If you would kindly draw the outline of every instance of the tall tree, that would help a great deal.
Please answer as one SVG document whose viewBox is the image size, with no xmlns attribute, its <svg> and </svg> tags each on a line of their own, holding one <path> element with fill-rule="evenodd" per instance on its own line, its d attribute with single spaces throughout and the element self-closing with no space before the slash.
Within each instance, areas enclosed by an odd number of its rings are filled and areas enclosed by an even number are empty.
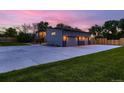
<svg viewBox="0 0 124 93">
<path fill-rule="evenodd" d="M 118 25 L 118 35 L 117 33 L 118 38 L 120 38 L 124 36 L 124 19 L 120 19 Z"/>
<path fill-rule="evenodd" d="M 62 23 L 60 23 L 56 25 L 56 28 L 60 28 L 61 29 L 65 27 L 66 26 Z"/>
<path fill-rule="evenodd" d="M 46 31 L 49 25 L 49 23 L 47 22 L 40 21 L 42 22 L 37 23 L 37 30 L 40 31 Z"/>
<path fill-rule="evenodd" d="M 20 27 L 22 27 L 22 32 L 27 33 L 28 33 L 30 29 L 32 29 L 31 25 L 24 24 Z"/>
<path fill-rule="evenodd" d="M 32 24 L 33 32 L 34 33 L 38 32 L 37 31 L 37 23 L 34 23 Z"/>
<path fill-rule="evenodd" d="M 123 32 L 124 32 L 124 19 L 120 19 L 118 26 L 119 29 Z"/>
<path fill-rule="evenodd" d="M 68 25 L 62 23 L 60 23 L 56 25 L 56 28 L 59 28 L 59 29 L 66 29 L 66 30 L 75 30 L 75 28 L 72 27 Z M 77 28 L 76 29 L 77 29 Z"/>
<path fill-rule="evenodd" d="M 98 25 L 93 25 L 95 26 L 92 26 L 89 30 L 90 33 L 96 36 L 100 36 L 102 32 L 102 27 Z"/>
<path fill-rule="evenodd" d="M 116 20 L 109 20 L 111 21 L 106 21 L 103 26 L 103 32 L 115 35 L 116 33 L 117 35 L 117 31 L 118 23 L 120 23 Z"/>
</svg>

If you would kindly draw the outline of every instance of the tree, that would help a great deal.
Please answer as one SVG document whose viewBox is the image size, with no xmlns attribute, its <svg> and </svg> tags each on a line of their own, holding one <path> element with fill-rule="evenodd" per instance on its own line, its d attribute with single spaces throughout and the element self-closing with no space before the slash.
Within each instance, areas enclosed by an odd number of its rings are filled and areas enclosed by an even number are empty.
<svg viewBox="0 0 124 93">
<path fill-rule="evenodd" d="M 118 33 L 118 37 L 121 38 L 123 35 L 124 37 L 124 19 L 120 19 L 118 25 L 118 31 L 119 29 Z"/>
<path fill-rule="evenodd" d="M 76 27 L 74 28 L 68 25 L 62 23 L 58 23 L 60 24 L 57 24 L 55 28 L 66 30 L 75 31 L 82 31 L 82 30 Z"/>
<path fill-rule="evenodd" d="M 120 30 L 124 32 L 124 19 L 120 19 L 118 26 L 118 28 L 122 29 Z"/>
<path fill-rule="evenodd" d="M 118 28 L 119 21 L 115 20 L 108 20 L 110 21 L 106 21 L 103 26 L 103 36 L 109 39 L 118 39 L 119 37 L 118 36 L 118 32 L 117 28 Z"/>
<path fill-rule="evenodd" d="M 37 31 L 37 23 L 34 23 L 32 24 L 33 32 L 34 33 L 38 32 Z"/>
<path fill-rule="evenodd" d="M 20 27 L 22 27 L 22 32 L 26 33 L 31 29 L 32 29 L 31 25 L 24 24 Z"/>
<path fill-rule="evenodd" d="M 7 29 L 6 28 L 5 36 L 12 37 L 16 37 L 17 36 L 17 32 L 16 29 L 15 29 L 11 27 Z"/>
<path fill-rule="evenodd" d="M 56 28 L 60 28 L 61 29 L 65 27 L 66 26 L 62 23 L 60 23 L 56 25 Z"/>
<path fill-rule="evenodd" d="M 92 26 L 89 30 L 90 33 L 96 36 L 100 36 L 102 32 L 102 27 L 98 25 L 94 25 L 96 26 Z"/>
<path fill-rule="evenodd" d="M 66 24 L 60 23 L 56 25 L 56 28 L 59 28 L 59 29 L 65 29 L 65 30 L 75 30 L 75 28 L 72 27 L 68 25 L 65 25 Z M 76 29 L 77 29 L 77 28 Z"/>
<path fill-rule="evenodd" d="M 76 27 L 72 29 L 76 30 L 74 31 L 82 31 L 82 30 Z"/>
<path fill-rule="evenodd" d="M 103 31 L 110 34 L 115 34 L 113 35 L 117 34 L 117 30 L 118 24 L 119 22 L 116 20 L 109 20 L 111 21 L 106 21 L 103 26 Z"/>
<path fill-rule="evenodd" d="M 37 30 L 40 31 L 46 31 L 49 25 L 49 23 L 47 22 L 40 21 L 42 22 L 37 23 Z"/>
</svg>

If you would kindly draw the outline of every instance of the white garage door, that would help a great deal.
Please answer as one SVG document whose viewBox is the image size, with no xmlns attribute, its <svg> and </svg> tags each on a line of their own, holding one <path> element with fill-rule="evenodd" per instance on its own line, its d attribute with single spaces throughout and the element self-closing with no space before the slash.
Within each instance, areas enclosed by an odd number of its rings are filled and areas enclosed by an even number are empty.
<svg viewBox="0 0 124 93">
<path fill-rule="evenodd" d="M 78 43 L 75 37 L 68 37 L 68 39 L 66 45 L 67 46 L 76 46 Z"/>
</svg>

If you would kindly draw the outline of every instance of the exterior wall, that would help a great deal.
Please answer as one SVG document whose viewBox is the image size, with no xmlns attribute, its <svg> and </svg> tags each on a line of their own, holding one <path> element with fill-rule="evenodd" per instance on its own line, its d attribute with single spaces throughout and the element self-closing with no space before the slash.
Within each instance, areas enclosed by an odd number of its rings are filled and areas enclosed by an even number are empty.
<svg viewBox="0 0 124 93">
<path fill-rule="evenodd" d="M 86 32 L 82 33 L 84 32 L 69 31 L 57 29 L 49 29 L 46 31 L 46 35 L 45 39 L 48 45 L 59 46 L 65 46 L 63 47 L 68 46 L 73 46 L 82 45 L 86 45 L 91 44 L 89 41 L 90 34 L 84 33 Z M 81 37 L 84 39 L 79 39 L 79 37 Z M 84 36 L 85 38 L 83 38 Z"/>
<path fill-rule="evenodd" d="M 46 38 L 45 38 L 48 45 L 62 46 L 63 46 L 62 41 L 63 41 L 62 38 L 62 31 L 58 29 L 48 29 L 46 32 Z M 54 34 L 55 32 L 55 36 Z M 53 35 L 52 36 L 52 34 L 53 34 Z"/>
<path fill-rule="evenodd" d="M 64 47 L 66 42 L 66 46 L 72 45 L 76 46 L 75 45 L 87 45 L 92 43 L 90 42 L 89 37 L 91 36 L 86 33 L 80 32 L 75 32 L 71 31 L 73 32 L 69 31 L 63 31 L 63 36 L 67 36 L 68 38 L 69 39 L 65 42 L 64 43 Z M 75 44 L 68 44 L 68 40 L 72 38 L 71 37 L 75 38 L 77 43 L 77 44 L 74 43 L 76 42 L 70 42 Z"/>
<path fill-rule="evenodd" d="M 64 31 L 63 29 L 63 35 L 72 36 L 88 36 L 88 37 L 90 36 L 85 33 L 79 32 L 74 31 L 76 32 L 71 31 L 73 32 L 69 31 Z"/>
</svg>

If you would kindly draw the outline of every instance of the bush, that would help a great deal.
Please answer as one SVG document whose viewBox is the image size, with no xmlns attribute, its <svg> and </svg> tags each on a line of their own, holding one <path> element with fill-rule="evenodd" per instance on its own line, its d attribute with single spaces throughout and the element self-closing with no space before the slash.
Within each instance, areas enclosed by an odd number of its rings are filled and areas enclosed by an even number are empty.
<svg viewBox="0 0 124 93">
<path fill-rule="evenodd" d="M 34 37 L 34 35 L 32 34 L 22 32 L 21 31 L 17 37 L 17 41 L 20 42 L 26 43 L 31 42 L 33 41 Z"/>
<path fill-rule="evenodd" d="M 8 37 L 16 37 L 17 36 L 17 32 L 16 29 L 9 27 L 11 28 L 6 29 L 6 31 L 4 35 Z"/>
<path fill-rule="evenodd" d="M 0 37 L 5 37 L 5 35 L 4 34 L 0 34 Z"/>
</svg>

